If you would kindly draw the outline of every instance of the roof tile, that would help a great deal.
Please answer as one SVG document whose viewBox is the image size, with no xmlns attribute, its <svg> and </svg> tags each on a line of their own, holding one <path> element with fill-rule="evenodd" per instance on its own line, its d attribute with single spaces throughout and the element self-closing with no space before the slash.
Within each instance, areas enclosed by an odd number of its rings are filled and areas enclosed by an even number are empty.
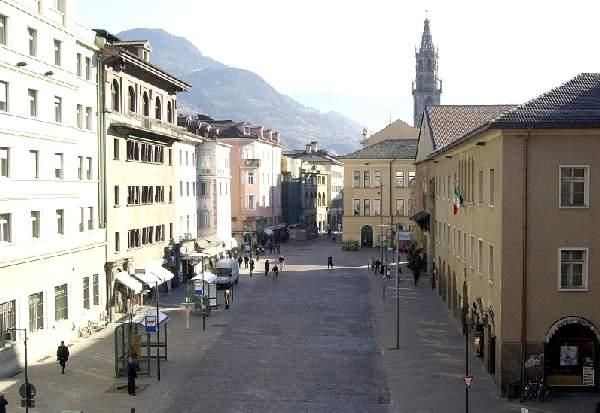
<svg viewBox="0 0 600 413">
<path fill-rule="evenodd" d="M 341 157 L 343 159 L 415 159 L 418 141 L 417 139 L 388 139 L 366 147 L 360 150 Z"/>
</svg>

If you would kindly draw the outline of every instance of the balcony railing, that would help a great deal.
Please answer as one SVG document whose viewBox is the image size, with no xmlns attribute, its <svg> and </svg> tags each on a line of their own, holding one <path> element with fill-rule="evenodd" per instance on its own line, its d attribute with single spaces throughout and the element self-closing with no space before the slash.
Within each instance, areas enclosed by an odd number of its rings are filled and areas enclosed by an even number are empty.
<svg viewBox="0 0 600 413">
<path fill-rule="evenodd" d="M 254 167 L 256 168 L 260 167 L 260 159 L 243 159 L 242 162 L 242 166 L 247 167 Z"/>
</svg>

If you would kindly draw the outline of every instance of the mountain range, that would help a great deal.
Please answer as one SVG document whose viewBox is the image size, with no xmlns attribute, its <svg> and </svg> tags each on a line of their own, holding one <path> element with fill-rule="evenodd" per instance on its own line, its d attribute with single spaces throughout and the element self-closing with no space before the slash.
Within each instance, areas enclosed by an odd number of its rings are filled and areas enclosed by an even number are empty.
<svg viewBox="0 0 600 413">
<path fill-rule="evenodd" d="M 164 70 L 183 79 L 192 85 L 191 91 L 177 95 L 180 113 L 191 114 L 201 113 L 217 119 L 229 119 L 262 125 L 280 132 L 287 150 L 303 148 L 305 144 L 316 140 L 322 148 L 330 149 L 339 154 L 347 153 L 359 149 L 362 129 L 360 125 L 342 114 L 335 112 L 323 113 L 313 108 L 307 107 L 288 96 L 280 93 L 258 75 L 250 71 L 229 66 L 204 55 L 187 39 L 173 35 L 161 29 L 136 28 L 118 33 L 117 36 L 123 40 L 148 40 L 152 48 L 150 59 L 152 63 Z"/>
</svg>

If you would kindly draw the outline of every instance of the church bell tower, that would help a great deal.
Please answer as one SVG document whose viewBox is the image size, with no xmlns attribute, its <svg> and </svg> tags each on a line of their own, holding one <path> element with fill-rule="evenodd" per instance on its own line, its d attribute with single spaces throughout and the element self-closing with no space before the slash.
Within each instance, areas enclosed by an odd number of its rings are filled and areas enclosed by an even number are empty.
<svg viewBox="0 0 600 413">
<path fill-rule="evenodd" d="M 430 29 L 429 19 L 425 18 L 424 25 L 420 48 L 415 54 L 416 60 L 416 77 L 413 83 L 414 117 L 414 127 L 419 128 L 422 116 L 426 106 L 435 105 L 439 105 L 442 91 L 442 82 L 438 77 L 438 55 L 437 50 L 433 44 Z"/>
</svg>

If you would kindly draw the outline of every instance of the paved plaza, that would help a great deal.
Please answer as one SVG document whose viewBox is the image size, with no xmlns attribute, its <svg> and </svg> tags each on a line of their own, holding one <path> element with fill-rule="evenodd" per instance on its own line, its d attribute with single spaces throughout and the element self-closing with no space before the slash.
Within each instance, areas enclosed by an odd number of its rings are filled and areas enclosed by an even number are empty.
<svg viewBox="0 0 600 413">
<path fill-rule="evenodd" d="M 71 357 L 63 376 L 52 354 L 45 360 L 33 361 L 29 375 L 37 390 L 35 412 L 58 412 L 69 409 L 92 413 L 137 411 L 147 413 L 170 412 L 406 412 L 464 412 L 464 340 L 455 321 L 425 279 L 415 288 L 409 270 L 403 269 L 400 292 L 400 351 L 394 350 L 395 312 L 394 280 L 383 280 L 368 271 L 366 265 L 369 256 L 377 255 L 378 250 L 342 251 L 340 243 L 320 238 L 312 241 L 295 241 L 281 246 L 287 263 L 277 280 L 264 276 L 264 257 L 259 261 L 253 278 L 244 271 L 236 288 L 231 309 L 225 310 L 222 306 L 207 319 L 207 330 L 202 332 L 202 317 L 192 317 L 191 330 L 186 330 L 180 304 L 183 300 L 183 287 L 161 297 L 161 310 L 170 315 L 168 361 L 161 363 L 161 382 L 157 381 L 153 365 L 152 377 L 139 377 L 138 396 L 129 396 L 125 390 L 111 391 L 117 385 L 126 385 L 126 378 L 114 378 L 114 340 L 111 332 L 114 326 L 71 344 Z M 471 357 L 471 373 L 475 376 L 470 393 L 470 412 L 520 412 L 522 405 L 498 397 L 494 385 L 476 358 Z M 550 403 L 528 402 L 529 412 L 593 412 L 597 396 L 560 396 Z M 25 411 L 19 407 L 18 385 L 23 382 L 23 373 L 0 381 L 0 390 L 7 394 L 9 412 Z M 335 270 L 327 270 L 328 255 L 334 256 Z M 383 286 L 388 287 L 383 301 Z"/>
</svg>

